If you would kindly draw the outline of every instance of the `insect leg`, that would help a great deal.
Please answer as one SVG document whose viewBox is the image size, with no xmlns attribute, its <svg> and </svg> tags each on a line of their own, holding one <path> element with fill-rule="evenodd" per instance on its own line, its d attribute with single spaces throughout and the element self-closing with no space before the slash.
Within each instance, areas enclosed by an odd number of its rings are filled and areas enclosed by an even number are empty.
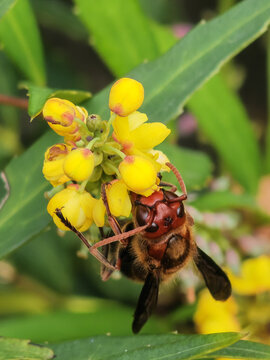
<svg viewBox="0 0 270 360">
<path fill-rule="evenodd" d="M 141 226 L 129 231 L 119 234 L 113 236 L 108 238 L 103 239 L 96 243 L 92 246 L 92 249 L 95 249 L 102 246 L 107 245 L 111 243 L 116 241 L 120 241 L 126 239 L 133 236 L 138 233 L 141 232 L 146 229 L 149 225 L 148 223 L 145 225 Z"/>
<path fill-rule="evenodd" d="M 169 191 L 170 189 L 170 191 L 175 192 L 177 191 L 177 187 L 176 186 L 172 184 L 167 182 L 162 181 L 159 183 L 159 187 L 160 186 L 170 187 Z"/>
<path fill-rule="evenodd" d="M 121 228 L 115 217 L 112 215 L 109 207 L 108 202 L 106 191 L 106 187 L 108 184 L 108 183 L 106 184 L 102 184 L 101 193 L 102 199 L 105 206 L 109 224 L 115 235 L 120 234 L 122 233 Z"/>
<path fill-rule="evenodd" d="M 97 250 L 90 245 L 88 241 L 83 234 L 79 231 L 73 226 L 71 224 L 68 220 L 68 219 L 63 216 L 61 209 L 56 208 L 55 213 L 64 225 L 76 234 L 86 246 L 91 254 L 99 261 L 105 266 L 113 270 L 115 270 L 115 267 L 111 265 L 105 257 Z"/>
</svg>

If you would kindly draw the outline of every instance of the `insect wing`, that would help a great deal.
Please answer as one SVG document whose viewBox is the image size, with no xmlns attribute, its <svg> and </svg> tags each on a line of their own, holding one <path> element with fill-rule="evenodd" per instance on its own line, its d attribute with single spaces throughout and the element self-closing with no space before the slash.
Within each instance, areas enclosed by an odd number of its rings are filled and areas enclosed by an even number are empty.
<svg viewBox="0 0 270 360">
<path fill-rule="evenodd" d="M 134 333 L 138 333 L 146 322 L 152 313 L 152 312 L 156 306 L 158 298 L 159 284 L 160 282 L 158 274 L 150 272 L 147 276 L 141 292 L 134 315 L 134 320 L 132 325 L 132 329 Z"/>
<path fill-rule="evenodd" d="M 227 276 L 223 270 L 205 253 L 197 246 L 197 254 L 194 258 L 194 261 L 198 269 L 201 273 L 205 281 L 206 285 L 214 299 L 223 301 L 228 299 L 231 294 L 231 284 Z"/>
</svg>

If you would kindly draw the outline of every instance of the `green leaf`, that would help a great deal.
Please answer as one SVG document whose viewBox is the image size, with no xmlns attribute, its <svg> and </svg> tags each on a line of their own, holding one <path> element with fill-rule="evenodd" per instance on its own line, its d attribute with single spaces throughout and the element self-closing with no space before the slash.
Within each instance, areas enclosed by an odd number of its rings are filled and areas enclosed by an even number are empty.
<svg viewBox="0 0 270 360">
<path fill-rule="evenodd" d="M 92 96 L 90 92 L 77 90 L 55 89 L 37 86 L 32 84 L 25 83 L 20 86 L 27 89 L 28 89 L 29 103 L 28 108 L 28 112 L 32 119 L 38 115 L 41 111 L 45 103 L 48 99 L 52 97 L 56 97 L 68 100 L 76 104 L 79 104 L 87 100 Z"/>
<path fill-rule="evenodd" d="M 17 0 L 15 6 L 0 20 L 0 41 L 3 45 L 6 53 L 19 68 L 25 76 L 36 84 L 40 85 L 44 85 L 46 81 L 45 68 L 44 63 L 42 46 L 38 28 L 29 0 Z"/>
<path fill-rule="evenodd" d="M 205 194 L 200 195 L 198 198 L 191 202 L 192 206 L 193 206 L 202 211 L 217 211 L 221 210 L 234 208 L 241 209 L 247 209 L 252 210 L 258 209 L 255 199 L 252 195 L 246 193 L 244 194 L 235 194 L 229 191 L 218 191 L 214 192 L 210 192 Z"/>
<path fill-rule="evenodd" d="M 10 192 L 10 186 L 6 177 L 5 173 L 3 172 L 1 172 L 0 175 L 0 211 L 2 207 L 3 207 L 7 200 L 9 196 Z"/>
<path fill-rule="evenodd" d="M 158 46 L 151 30 L 148 25 L 148 21 L 141 9 L 136 0 L 122 1 L 124 0 L 114 0 L 113 6 L 108 6 L 108 0 L 91 1 L 85 0 L 75 0 L 76 8 L 76 12 L 89 31 L 91 39 L 90 41 L 105 60 L 108 66 L 115 74 L 121 75 L 125 73 L 142 62 L 142 58 L 147 61 L 155 58 L 159 53 Z M 114 50 L 117 46 L 117 52 Z"/>
<path fill-rule="evenodd" d="M 200 127 L 215 147 L 224 160 L 227 166 L 236 180 L 248 191 L 253 192 L 257 190 L 258 181 L 261 173 L 261 162 L 258 144 L 256 140 L 254 131 L 249 120 L 245 110 L 241 103 L 237 98 L 237 95 L 232 92 L 220 78 L 216 76 L 207 83 L 203 88 L 193 95 L 188 105 L 192 112 L 196 117 Z M 210 98 L 212 93 L 215 94 L 214 99 Z"/>
<path fill-rule="evenodd" d="M 65 35 L 70 39 L 77 41 L 86 41 L 88 37 L 87 31 L 86 30 L 78 18 L 72 13 L 70 4 L 59 0 L 46 0 L 46 2 L 43 0 L 33 0 L 32 4 L 39 23 L 44 27 L 48 29 L 63 33 Z"/>
<path fill-rule="evenodd" d="M 87 360 L 90 356 L 92 360 L 105 360 L 110 359 L 125 360 L 130 359 L 134 360 L 141 359 L 148 360 L 157 359 L 184 360 L 193 359 L 210 352 L 214 349 L 219 349 L 229 345 L 235 342 L 239 339 L 239 335 L 235 333 L 220 333 L 222 334 L 199 335 L 154 335 L 117 337 L 105 336 L 101 336 L 54 345 L 51 345 L 52 349 L 54 350 L 58 360 Z"/>
<path fill-rule="evenodd" d="M 53 351 L 49 348 L 38 345 L 31 344 L 29 340 L 25 340 L 11 339 L 0 338 L 0 360 L 13 360 L 17 359 L 22 360 L 44 360 L 53 359 L 54 355 Z"/>
<path fill-rule="evenodd" d="M 46 211 L 47 202 L 44 197 L 44 192 L 48 189 L 49 185 L 47 181 L 43 178 L 42 169 L 44 154 L 47 147 L 56 142 L 60 138 L 51 132 L 41 138 L 21 156 L 14 158 L 6 168 L 5 173 L 10 186 L 10 195 L 0 212 L 0 258 L 6 255 L 28 240 L 33 236 L 39 233 L 49 222 L 50 218 Z"/>
<path fill-rule="evenodd" d="M 152 60 L 169 49 L 177 40 L 173 35 L 171 30 L 159 25 L 154 21 L 145 16 L 137 0 L 131 0 L 127 2 L 124 0 L 115 0 L 113 7 L 107 6 L 106 0 L 99 2 L 93 2 L 85 0 L 74 0 L 77 6 L 76 12 L 88 30 L 91 38 L 90 42 L 111 70 L 117 76 L 121 76 L 143 62 Z M 102 24 L 106 24 L 106 26 L 99 26 Z M 87 15 L 91 13 L 91 16 Z"/>
<path fill-rule="evenodd" d="M 10 62 L 3 53 L 0 53 L 0 80 L 1 78 L 0 87 L 0 93 L 2 94 L 14 96 L 14 91 L 17 87 L 17 78 L 15 73 L 14 75 L 14 68 Z M 1 121 L 5 126 L 14 130 L 18 133 L 18 120 L 19 122 L 18 114 L 18 110 L 13 106 L 4 106 L 1 103 L 0 111 Z"/>
<path fill-rule="evenodd" d="M 194 189 L 198 189 L 203 187 L 210 178 L 213 166 L 208 156 L 202 152 L 181 148 L 175 145 L 170 144 L 165 142 L 156 147 L 165 153 L 176 168 L 179 169 L 184 180 L 188 191 Z M 165 171 L 162 175 L 162 179 L 176 185 L 178 184 L 174 174 L 172 172 L 166 173 Z"/>
<path fill-rule="evenodd" d="M 16 0 L 1 0 L 0 3 L 0 18 L 13 6 Z"/>
<path fill-rule="evenodd" d="M 159 121 L 166 122 L 181 113 L 183 106 L 190 97 L 192 93 L 196 90 L 220 69 L 222 65 L 262 34 L 266 29 L 270 21 L 270 4 L 268 0 L 245 0 L 240 3 L 224 14 L 207 23 L 202 23 L 195 28 L 165 54 L 161 57 L 149 63 L 141 65 L 127 75 L 143 83 L 145 90 L 145 102 L 140 110 L 148 114 L 150 121 Z M 90 112 L 97 113 L 105 118 L 109 115 L 104 105 L 108 103 L 108 98 L 110 86 L 92 99 L 86 106 Z"/>
<path fill-rule="evenodd" d="M 163 26 L 150 19 L 148 19 L 148 24 L 150 27 L 159 50 L 159 55 L 163 54 L 171 48 L 179 39 L 178 39 L 174 36 L 171 28 Z"/>
<path fill-rule="evenodd" d="M 54 289 L 58 292 L 67 293 L 72 292 L 74 283 L 73 272 L 74 268 L 73 264 L 76 248 L 68 253 L 67 246 L 73 239 L 77 245 L 76 239 L 77 240 L 73 233 L 67 232 L 64 237 L 59 237 L 56 230 L 56 228 L 53 224 L 52 227 L 49 231 L 44 231 L 31 241 L 12 254 L 11 261 L 15 262 L 16 268 L 20 273 L 29 275 L 33 278 Z M 43 211 L 47 211 L 45 207 Z M 78 245 L 80 244 L 78 240 Z"/>
<path fill-rule="evenodd" d="M 200 127 L 217 149 L 234 176 L 247 190 L 252 191 L 256 190 L 261 169 L 260 156 L 257 142 L 246 113 L 239 98 L 226 85 L 220 77 L 216 77 L 194 95 L 188 105 L 197 118 Z M 128 6 L 124 5 L 126 0 L 118 0 L 114 3 L 113 12 L 109 6 L 104 6 L 100 11 L 98 3 L 77 0 L 83 16 L 93 37 L 97 36 L 97 40 L 92 43 L 100 55 L 109 66 L 114 58 L 114 64 L 111 68 L 117 76 L 123 75 L 124 71 L 131 70 L 134 64 L 129 56 L 118 56 L 121 51 L 132 48 L 139 58 L 138 63 L 146 58 L 157 57 L 157 52 L 147 45 L 147 52 L 138 34 L 146 31 L 142 28 L 130 27 L 128 32 L 115 43 L 116 35 L 111 29 L 119 26 L 119 22 L 125 22 L 130 19 L 139 21 L 141 17 L 141 10 L 139 6 L 134 7 L 135 1 L 130 2 Z M 148 30 L 148 34 L 152 31 L 154 38 L 148 40 L 158 44 L 158 53 L 162 53 L 170 47 L 176 41 L 172 33 L 149 19 L 145 19 L 144 25 Z M 120 18 L 115 14 L 122 13 L 122 8 L 125 8 L 125 14 Z M 100 24 L 109 22 L 111 26 L 103 28 Z M 109 47 L 105 50 L 100 46 L 100 42 Z M 87 16 L 90 11 L 93 16 Z M 152 50 L 151 57 L 148 54 Z"/>
<path fill-rule="evenodd" d="M 128 335 L 132 336 L 131 324 L 132 322 L 134 309 L 128 308 L 123 305 L 100 299 L 74 299 L 73 304 L 71 299 L 66 305 L 67 310 L 57 311 L 36 315 L 31 315 L 2 319 L 0 325 L 0 331 L 2 335 L 10 337 L 23 338 L 27 337 L 36 342 L 41 342 L 48 341 L 53 343 L 67 340 L 71 340 L 109 333 L 120 336 Z M 165 323 L 156 319 L 155 317 L 151 317 L 144 328 L 142 332 L 160 334 L 169 330 Z"/>
<path fill-rule="evenodd" d="M 270 360 L 270 346 L 256 342 L 246 341 L 241 340 L 225 348 L 210 354 L 208 356 L 227 358 L 234 358 L 254 360 L 258 359 L 263 360 Z"/>
</svg>

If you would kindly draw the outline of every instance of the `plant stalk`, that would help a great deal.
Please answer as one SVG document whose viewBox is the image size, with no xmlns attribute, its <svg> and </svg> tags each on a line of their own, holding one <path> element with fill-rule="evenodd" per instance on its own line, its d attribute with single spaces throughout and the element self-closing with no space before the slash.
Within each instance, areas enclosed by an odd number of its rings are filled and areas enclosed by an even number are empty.
<svg viewBox="0 0 270 360">
<path fill-rule="evenodd" d="M 12 106 L 18 107 L 23 109 L 27 109 L 28 107 L 28 99 L 26 99 L 10 96 L 2 94 L 0 94 L 0 104 Z"/>
</svg>

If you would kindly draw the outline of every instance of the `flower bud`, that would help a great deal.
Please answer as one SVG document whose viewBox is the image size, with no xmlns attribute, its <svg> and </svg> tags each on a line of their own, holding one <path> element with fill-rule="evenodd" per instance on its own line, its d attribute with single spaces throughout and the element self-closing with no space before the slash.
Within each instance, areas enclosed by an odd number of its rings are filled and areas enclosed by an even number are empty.
<svg viewBox="0 0 270 360">
<path fill-rule="evenodd" d="M 157 183 L 160 181 L 157 177 L 157 172 L 154 166 L 151 161 L 146 158 L 135 155 L 128 156 L 119 164 L 119 170 L 123 180 L 126 185 L 128 189 L 138 194 L 141 194 L 145 196 L 148 196 L 158 189 Z"/>
<path fill-rule="evenodd" d="M 70 180 L 64 172 L 63 168 L 63 164 L 66 158 L 70 152 L 70 146 L 63 144 L 57 144 L 47 149 L 45 153 L 45 157 L 42 171 L 44 176 L 54 187 L 64 183 Z"/>
<path fill-rule="evenodd" d="M 65 189 L 59 192 L 52 197 L 49 202 L 47 208 L 48 213 L 52 216 L 54 222 L 59 229 L 64 230 L 69 230 L 61 221 L 55 213 L 56 208 L 61 209 L 63 215 L 77 230 L 81 231 L 85 231 L 91 226 L 93 218 L 92 216 L 93 208 L 95 203 L 95 199 L 86 191 L 80 192 L 79 189 L 79 185 L 75 184 L 71 184 Z"/>
<path fill-rule="evenodd" d="M 71 102 L 67 100 L 56 98 L 50 98 L 45 104 L 43 108 L 43 114 L 44 118 L 48 123 L 51 128 L 58 134 L 65 137 L 68 140 L 72 141 L 76 141 L 80 140 L 79 127 L 78 122 L 74 121 L 76 117 L 77 118 L 82 121 L 85 121 L 87 114 L 85 109 L 77 107 Z"/>
<path fill-rule="evenodd" d="M 106 190 L 109 208 L 112 214 L 113 215 L 117 217 L 119 216 L 123 216 L 128 217 L 130 214 L 132 206 L 128 192 L 127 187 L 123 181 L 121 180 L 114 180 L 107 185 Z"/>
<path fill-rule="evenodd" d="M 144 97 L 144 89 L 141 83 L 133 79 L 127 78 L 122 78 L 113 84 L 111 89 L 109 99 L 109 106 L 110 110 L 120 116 L 126 116 L 137 110 L 141 105 L 143 101 Z"/>
<path fill-rule="evenodd" d="M 91 175 L 93 171 L 94 167 L 94 156 L 92 152 L 86 148 L 78 148 L 71 151 L 64 161 L 63 166 L 65 174 L 71 179 L 80 182 L 88 179 Z"/>
</svg>

